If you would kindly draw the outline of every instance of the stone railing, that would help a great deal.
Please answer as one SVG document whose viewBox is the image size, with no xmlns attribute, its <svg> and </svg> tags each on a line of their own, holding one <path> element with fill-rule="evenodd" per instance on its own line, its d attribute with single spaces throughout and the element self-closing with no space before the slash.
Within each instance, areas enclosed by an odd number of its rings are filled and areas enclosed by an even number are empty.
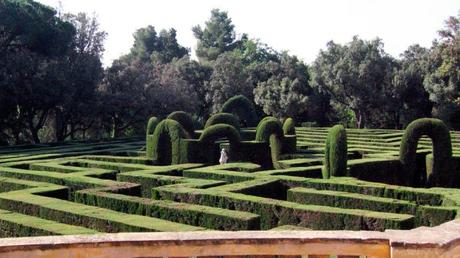
<svg viewBox="0 0 460 258">
<path fill-rule="evenodd" d="M 4 258 L 43 257 L 144 257 L 245 257 L 308 257 L 321 258 L 333 255 L 339 257 L 377 257 L 381 258 L 392 257 L 460 257 L 460 220 L 456 220 L 431 228 L 423 227 L 411 230 L 388 230 L 384 232 L 354 231 L 246 231 L 232 232 L 209 231 L 201 232 L 161 233 L 129 233 L 107 234 L 84 236 L 65 236 L 14 238 L 8 238 L 0 239 L 0 257 Z"/>
</svg>

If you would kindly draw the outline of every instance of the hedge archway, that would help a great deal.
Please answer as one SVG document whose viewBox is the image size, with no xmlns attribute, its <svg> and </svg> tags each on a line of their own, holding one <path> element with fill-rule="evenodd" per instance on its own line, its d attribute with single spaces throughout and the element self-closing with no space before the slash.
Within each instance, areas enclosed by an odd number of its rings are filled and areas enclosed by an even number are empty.
<svg viewBox="0 0 460 258">
<path fill-rule="evenodd" d="M 400 151 L 399 156 L 405 173 L 406 181 L 409 186 L 441 186 L 445 187 L 449 186 L 455 181 L 449 167 L 452 154 L 452 147 L 450 133 L 448 127 L 441 120 L 432 118 L 422 118 L 412 121 L 407 127 L 401 140 Z M 426 134 L 432 141 L 433 147 L 433 159 L 432 163 L 431 174 L 426 175 L 426 182 L 423 181 L 425 177 L 417 171 L 416 164 L 416 152 L 419 139 Z"/>
<path fill-rule="evenodd" d="M 269 143 L 270 147 L 272 163 L 274 168 L 281 168 L 278 162 L 280 158 L 281 151 L 284 138 L 283 128 L 281 122 L 277 119 L 273 117 L 266 117 L 261 120 L 257 126 L 256 133 L 256 141 L 266 142 Z"/>
<path fill-rule="evenodd" d="M 283 129 L 284 135 L 294 135 L 296 134 L 295 127 L 295 121 L 291 118 L 290 117 L 286 119 L 283 124 Z"/>
<path fill-rule="evenodd" d="M 163 165 L 178 164 L 180 161 L 180 143 L 181 139 L 185 138 L 189 138 L 187 133 L 179 122 L 171 119 L 165 119 L 158 124 L 155 129 L 153 136 L 152 159 L 154 164 L 159 165 Z"/>
<path fill-rule="evenodd" d="M 231 125 L 235 127 L 235 129 L 240 130 L 240 122 L 238 118 L 234 114 L 230 113 L 217 113 L 213 115 L 206 121 L 204 129 L 205 128 L 207 128 L 213 125 L 218 124 L 227 124 Z"/>
<path fill-rule="evenodd" d="M 240 120 L 243 127 L 251 127 L 256 125 L 257 121 L 257 116 L 252 102 L 246 97 L 242 95 L 237 95 L 230 98 L 224 103 L 222 107 L 221 112 L 228 113 L 232 113 L 236 115 Z"/>
<path fill-rule="evenodd" d="M 238 154 L 239 146 L 241 141 L 241 137 L 239 133 L 234 126 L 226 124 L 216 124 L 208 127 L 204 130 L 199 139 L 199 143 L 200 142 L 204 148 L 207 148 L 215 143 L 215 141 L 224 138 L 228 139 L 230 144 L 230 152 L 229 154 L 231 159 L 238 158 Z"/>
<path fill-rule="evenodd" d="M 194 129 L 195 131 L 193 119 L 189 113 L 182 111 L 174 111 L 167 116 L 167 119 L 171 119 L 176 121 L 180 123 L 187 133 L 189 134 L 190 138 L 193 138 L 195 134 Z"/>
</svg>

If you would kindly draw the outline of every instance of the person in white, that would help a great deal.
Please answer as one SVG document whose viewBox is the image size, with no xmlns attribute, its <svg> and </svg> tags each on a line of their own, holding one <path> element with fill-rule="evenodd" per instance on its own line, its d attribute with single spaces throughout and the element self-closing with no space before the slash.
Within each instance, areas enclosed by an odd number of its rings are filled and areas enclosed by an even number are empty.
<svg viewBox="0 0 460 258">
<path fill-rule="evenodd" d="M 219 162 L 221 165 L 227 163 L 228 159 L 228 156 L 226 150 L 223 148 L 222 148 L 220 157 Z"/>
</svg>

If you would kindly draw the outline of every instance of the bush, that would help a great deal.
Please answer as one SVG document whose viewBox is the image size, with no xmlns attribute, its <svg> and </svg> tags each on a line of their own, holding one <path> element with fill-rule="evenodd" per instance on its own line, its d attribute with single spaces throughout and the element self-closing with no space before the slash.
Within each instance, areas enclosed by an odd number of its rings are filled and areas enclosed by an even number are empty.
<svg viewBox="0 0 460 258">
<path fill-rule="evenodd" d="M 251 127 L 256 125 L 257 120 L 257 116 L 254 107 L 252 103 L 249 99 L 242 95 L 237 95 L 230 98 L 223 104 L 221 112 L 230 113 L 237 115 L 241 122 L 244 127 Z"/>
<path fill-rule="evenodd" d="M 188 135 L 180 123 L 174 120 L 170 119 L 165 119 L 158 124 L 154 132 L 153 137 L 153 149 L 152 153 L 153 155 L 152 159 L 154 164 L 161 165 L 178 164 L 180 160 L 180 142 L 182 138 L 188 138 Z"/>
<path fill-rule="evenodd" d="M 230 158 L 234 158 L 237 157 L 238 153 L 239 146 L 241 141 L 241 137 L 239 133 L 236 128 L 231 125 L 225 124 L 216 124 L 208 127 L 204 130 L 199 139 L 199 141 L 204 149 L 209 148 L 208 146 L 214 145 L 215 141 L 223 138 L 227 138 L 230 143 Z M 214 155 L 209 155 L 212 156 Z"/>
<path fill-rule="evenodd" d="M 213 115 L 207 120 L 205 125 L 204 128 L 207 128 L 212 125 L 219 124 L 226 124 L 234 126 L 239 132 L 240 128 L 240 122 L 238 118 L 239 117 L 237 117 L 231 113 L 218 113 Z"/>
<path fill-rule="evenodd" d="M 271 134 L 275 134 L 280 138 L 282 139 L 284 135 L 281 122 L 277 119 L 273 117 L 265 117 L 265 118 L 261 120 L 257 126 L 256 133 L 256 141 L 269 142 L 269 139 Z"/>
<path fill-rule="evenodd" d="M 283 125 L 283 129 L 284 135 L 294 135 L 296 134 L 295 127 L 295 122 L 292 118 L 288 118 L 284 121 Z"/>
<path fill-rule="evenodd" d="M 260 121 L 257 127 L 256 132 L 256 141 L 265 142 L 270 143 L 270 148 L 271 156 L 273 167 L 278 169 L 281 168 L 279 163 L 278 163 L 282 148 L 282 145 L 284 140 L 284 136 L 281 122 L 277 119 L 273 117 L 266 117 Z"/>
<path fill-rule="evenodd" d="M 148 121 L 147 127 L 146 130 L 146 157 L 150 159 L 153 159 L 153 134 L 155 129 L 159 122 L 158 118 L 156 117 L 151 117 Z"/>
<path fill-rule="evenodd" d="M 407 127 L 401 140 L 400 151 L 400 160 L 403 166 L 405 180 L 408 186 L 442 186 L 447 187 L 452 185 L 455 180 L 454 175 L 452 175 L 453 170 L 449 166 L 452 154 L 452 147 L 449 129 L 447 127 L 441 120 L 432 118 L 423 118 L 412 121 Z M 416 164 L 416 154 L 418 142 L 423 135 L 430 137 L 433 143 L 433 160 L 431 166 L 433 166 L 427 170 L 432 172 L 426 176 L 426 182 L 423 182 L 424 175 L 417 173 Z"/>
<path fill-rule="evenodd" d="M 345 176 L 347 167 L 347 140 L 346 131 L 343 125 L 336 125 L 331 128 L 327 136 L 326 140 L 325 155 L 323 173 L 323 178 L 329 178 L 332 176 Z"/>
<path fill-rule="evenodd" d="M 191 139 L 192 138 L 193 138 L 195 134 L 194 131 L 195 130 L 193 118 L 187 113 L 183 111 L 175 111 L 173 112 L 167 116 L 167 119 L 171 119 L 176 121 L 182 125 L 182 126 L 189 135 Z"/>
</svg>

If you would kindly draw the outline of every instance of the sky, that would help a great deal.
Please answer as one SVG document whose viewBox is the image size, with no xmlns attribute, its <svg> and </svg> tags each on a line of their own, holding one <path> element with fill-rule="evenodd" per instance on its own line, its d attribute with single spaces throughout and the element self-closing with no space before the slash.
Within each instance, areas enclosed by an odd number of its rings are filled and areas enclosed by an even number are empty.
<svg viewBox="0 0 460 258">
<path fill-rule="evenodd" d="M 325 49 L 326 43 L 332 40 L 337 43 L 345 44 L 351 41 L 354 34 L 369 41 L 377 37 L 383 39 L 385 52 L 397 57 L 409 46 L 416 43 L 428 48 L 437 36 L 437 31 L 443 28 L 445 20 L 450 16 L 456 16 L 460 10 L 460 0 L 253 0 L 129 0 L 37 0 L 54 8 L 61 6 L 64 12 L 76 13 L 83 12 L 96 15 L 102 29 L 108 33 L 105 43 L 103 62 L 108 67 L 114 59 L 128 53 L 133 43 L 133 34 L 137 29 L 151 25 L 158 31 L 175 27 L 179 44 L 191 49 L 193 55 L 197 42 L 190 28 L 199 24 L 203 27 L 213 8 L 218 8 L 227 12 L 233 23 L 237 34 L 248 33 L 250 38 L 259 40 L 277 50 L 286 50 L 308 63 L 313 62 L 321 49 Z"/>
</svg>

